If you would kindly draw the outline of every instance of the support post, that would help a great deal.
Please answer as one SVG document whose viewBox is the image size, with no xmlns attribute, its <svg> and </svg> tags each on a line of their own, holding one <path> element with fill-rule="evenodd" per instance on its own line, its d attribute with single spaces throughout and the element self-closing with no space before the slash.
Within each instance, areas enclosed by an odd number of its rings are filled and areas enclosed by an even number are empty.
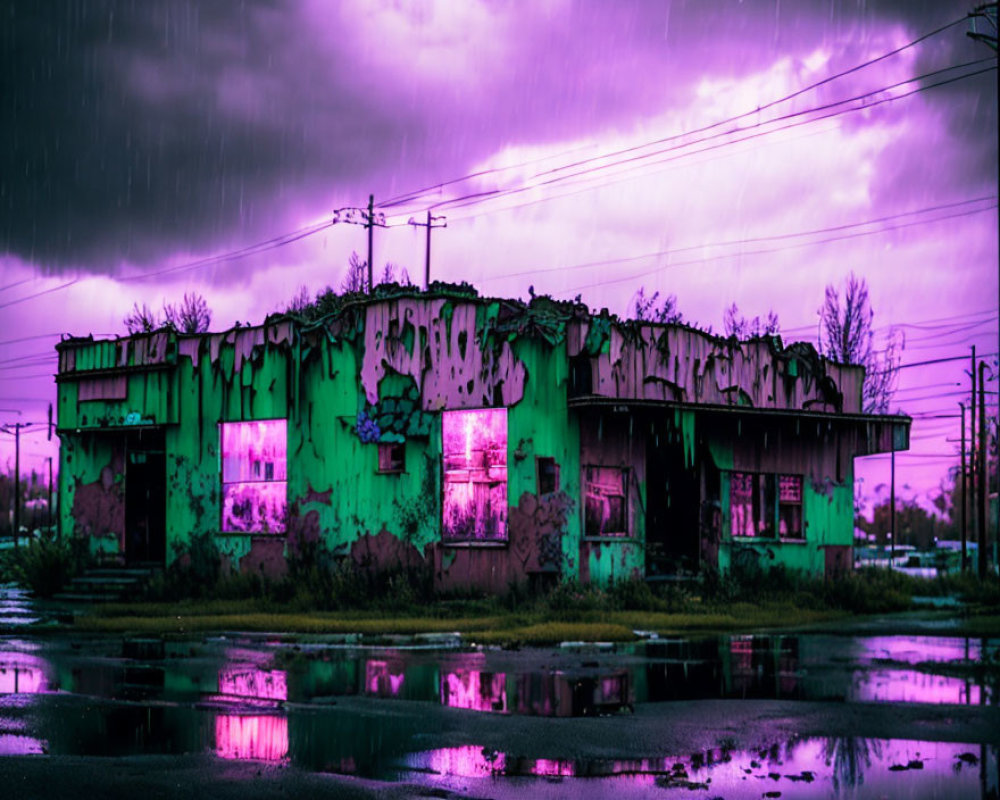
<svg viewBox="0 0 1000 800">
<path fill-rule="evenodd" d="M 966 439 L 965 420 L 965 403 L 959 403 L 961 414 L 961 464 L 960 468 L 961 490 L 960 524 L 961 534 L 961 568 L 963 573 L 967 572 L 968 568 L 967 539 L 967 518 L 966 514 L 967 504 L 967 489 L 966 456 L 965 443 Z"/>
<path fill-rule="evenodd" d="M 981 580 L 985 580 L 987 573 L 988 549 L 988 471 L 986 437 L 984 373 L 986 365 L 985 361 L 980 361 L 979 366 L 979 459 L 980 471 L 979 494 L 979 569 L 978 573 Z"/>
</svg>

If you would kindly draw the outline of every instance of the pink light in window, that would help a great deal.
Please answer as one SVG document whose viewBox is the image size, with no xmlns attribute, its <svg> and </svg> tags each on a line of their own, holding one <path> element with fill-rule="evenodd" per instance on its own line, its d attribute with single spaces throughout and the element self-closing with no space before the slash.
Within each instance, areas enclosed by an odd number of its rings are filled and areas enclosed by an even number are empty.
<svg viewBox="0 0 1000 800">
<path fill-rule="evenodd" d="M 250 422 L 223 423 L 220 428 L 220 449 L 222 456 L 222 529 L 226 531 L 256 533 L 279 533 L 284 531 L 287 506 L 286 495 L 287 463 L 287 422 L 282 419 Z"/>
<path fill-rule="evenodd" d="M 507 493 L 507 421 L 506 408 L 442 412 L 443 470 L 444 474 L 443 533 L 445 538 L 464 540 L 476 539 L 501 540 L 506 539 Z"/>
<path fill-rule="evenodd" d="M 216 718 L 215 728 L 216 752 L 220 758 L 235 760 L 255 760 L 275 762 L 284 760 L 289 755 L 288 718 L 275 716 L 248 716 L 222 715 Z"/>
<path fill-rule="evenodd" d="M 459 670 L 444 674 L 441 684 L 441 703 L 449 707 L 481 711 L 489 711 L 505 713 L 507 710 L 506 675 L 502 673 L 486 673 L 470 670 Z"/>
<path fill-rule="evenodd" d="M 253 481 L 286 481 L 287 422 L 283 419 L 246 422 L 221 423 L 222 478 L 225 483 L 233 483 Z"/>
<path fill-rule="evenodd" d="M 287 701 L 287 681 L 285 672 L 278 670 L 262 670 L 251 667 L 235 667 L 220 670 L 218 678 L 220 695 L 231 697 L 276 701 Z"/>
</svg>

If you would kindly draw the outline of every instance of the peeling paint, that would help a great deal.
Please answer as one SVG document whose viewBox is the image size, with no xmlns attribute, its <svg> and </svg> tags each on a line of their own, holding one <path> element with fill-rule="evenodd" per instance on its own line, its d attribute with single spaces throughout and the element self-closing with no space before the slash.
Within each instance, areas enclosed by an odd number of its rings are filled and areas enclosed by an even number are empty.
<svg viewBox="0 0 1000 800">
<path fill-rule="evenodd" d="M 738 558 L 759 558 L 822 574 L 853 541 L 852 458 L 908 445 L 908 421 L 859 415 L 863 370 L 826 362 L 807 343 L 783 347 L 779 339 L 725 340 L 685 326 L 622 321 L 579 305 L 534 296 L 530 302 L 480 298 L 471 287 L 436 284 L 430 294 L 398 287 L 345 303 L 329 316 L 310 324 L 287 315 L 218 333 L 185 336 L 169 329 L 115 340 L 67 339 L 59 344 L 58 404 L 63 528 L 89 536 L 94 549 L 121 553 L 126 544 L 124 494 L 114 462 L 131 431 L 153 431 L 163 444 L 167 560 L 195 536 L 213 536 L 228 568 L 278 577 L 294 558 L 309 557 L 321 547 L 366 570 L 426 570 L 439 590 L 470 589 L 499 592 L 544 577 L 604 583 L 646 573 L 658 548 L 688 560 L 689 569 L 712 564 L 726 569 Z M 284 527 L 221 534 L 225 495 L 219 438 L 227 423 L 285 420 Z M 442 433 L 445 415 L 480 409 L 505 409 L 507 434 L 477 455 L 490 463 L 453 464 L 472 494 L 490 484 L 490 537 L 448 537 L 443 499 L 457 483 L 449 479 Z M 740 543 L 729 535 L 729 472 L 801 476 L 804 540 Z M 379 448 L 393 445 L 390 470 L 379 460 Z M 485 525 L 473 514 L 472 530 Z"/>
</svg>

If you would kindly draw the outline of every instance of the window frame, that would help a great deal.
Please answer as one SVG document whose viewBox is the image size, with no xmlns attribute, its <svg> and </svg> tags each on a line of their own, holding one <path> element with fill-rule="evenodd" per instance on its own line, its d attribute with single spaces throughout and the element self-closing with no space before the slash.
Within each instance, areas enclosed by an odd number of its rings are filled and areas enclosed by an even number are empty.
<svg viewBox="0 0 1000 800">
<path fill-rule="evenodd" d="M 286 417 L 261 419 L 222 421 L 218 423 L 219 463 L 219 532 L 227 535 L 282 536 L 287 533 L 288 485 L 288 421 Z M 227 426 L 231 429 L 244 425 L 259 425 L 269 423 L 281 423 L 284 428 L 282 451 L 284 458 L 284 470 L 275 470 L 278 460 L 271 462 L 262 462 L 261 477 L 251 477 L 241 480 L 226 480 L 226 434 Z M 263 527 L 243 530 L 227 528 L 226 502 L 227 498 L 226 488 L 236 486 L 248 486 L 254 484 L 259 484 L 283 488 L 274 492 L 283 494 L 282 511 L 276 527 L 270 528 L 266 522 Z M 283 473 L 283 477 L 279 479 L 273 477 L 277 471 Z M 268 478 L 268 466 L 272 477 Z"/>
<path fill-rule="evenodd" d="M 460 409 L 446 409 L 441 411 L 441 451 L 440 455 L 441 475 L 440 510 L 441 541 L 444 546 L 505 547 L 509 542 L 509 415 L 506 406 Z M 503 462 L 487 460 L 486 450 L 482 451 L 485 465 L 480 467 L 449 468 L 449 458 L 456 459 L 459 454 L 448 451 L 445 434 L 446 418 L 457 419 L 463 415 L 497 411 L 503 414 L 503 444 L 490 451 L 494 457 L 502 454 Z M 491 513 L 493 509 L 493 494 L 496 487 L 503 486 L 503 498 L 497 515 L 487 514 L 488 518 L 497 520 L 497 530 L 491 534 L 487 531 L 473 531 L 471 535 L 448 535 L 447 521 L 451 508 L 448 503 L 450 484 L 459 485 L 485 485 L 489 487 L 482 493 Z M 491 469 L 503 469 L 503 476 L 489 481 Z M 449 476 L 465 472 L 468 480 L 449 480 Z M 475 473 L 483 472 L 484 480 L 475 480 Z M 473 488 L 473 503 L 477 502 Z M 474 520 L 480 516 L 473 511 Z"/>
<path fill-rule="evenodd" d="M 633 537 L 632 516 L 629 512 L 629 488 L 631 484 L 631 468 L 627 466 L 598 464 L 584 464 L 581 468 L 581 490 L 582 534 L 584 539 L 591 540 L 601 540 L 606 539 L 619 541 Z M 621 512 L 623 520 L 624 531 L 600 531 L 596 533 L 588 532 L 587 524 L 588 516 L 587 511 L 588 499 L 591 493 L 589 489 L 591 485 L 601 485 L 592 478 L 591 470 L 613 470 L 619 472 L 621 476 L 621 490 L 620 494 L 622 507 Z"/>
<path fill-rule="evenodd" d="M 805 525 L 803 507 L 804 476 L 796 473 L 780 472 L 768 472 L 735 469 L 726 471 L 728 483 L 728 539 L 746 542 L 805 542 Z M 750 494 L 753 526 L 756 532 L 750 535 L 735 532 L 734 497 L 734 480 L 737 476 L 750 478 L 754 481 Z M 782 510 L 798 508 L 798 530 L 790 534 L 781 534 Z M 781 483 L 783 479 L 794 479 L 798 485 L 798 500 L 783 500 L 781 496 Z M 745 523 L 741 528 L 746 529 Z"/>
<path fill-rule="evenodd" d="M 406 452 L 406 442 L 379 442 L 377 445 L 377 464 L 376 473 L 381 474 L 390 475 L 401 474 L 405 472 Z M 394 465 L 393 456 L 394 451 L 398 451 L 398 466 Z"/>
</svg>

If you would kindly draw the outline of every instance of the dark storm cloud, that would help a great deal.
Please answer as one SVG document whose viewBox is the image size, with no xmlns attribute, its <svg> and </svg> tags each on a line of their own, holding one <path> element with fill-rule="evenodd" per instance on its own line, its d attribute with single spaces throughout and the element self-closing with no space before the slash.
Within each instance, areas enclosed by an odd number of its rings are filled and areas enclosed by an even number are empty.
<svg viewBox="0 0 1000 800">
<path fill-rule="evenodd" d="M 737 80 L 784 57 L 801 58 L 829 40 L 840 42 L 848 31 L 857 51 L 839 49 L 829 68 L 840 69 L 868 57 L 867 38 L 893 23 L 916 35 L 962 13 L 938 3 L 679 1 L 507 3 L 321 3 L 310 0 L 250 0 L 237 4 L 178 0 L 39 2 L 10 0 L 0 6 L 0 125 L 9 144 L 0 149 L 0 249 L 50 269 L 114 270 L 120 263 L 154 264 L 174 254 L 236 247 L 280 233 L 342 201 L 361 205 L 370 190 L 383 197 L 460 175 L 506 146 L 579 142 L 614 129 L 628 131 L 662 112 L 692 104 L 700 79 Z M 984 95 L 951 121 L 955 135 L 968 142 L 957 170 L 974 174 L 995 159 L 995 151 L 966 128 L 996 122 Z M 942 114 L 952 113 L 947 94 L 940 95 Z M 980 85 L 955 91 L 985 91 Z"/>
<path fill-rule="evenodd" d="M 367 171 L 388 137 L 398 137 L 405 120 L 366 101 L 347 80 L 333 85 L 316 80 L 320 71 L 303 58 L 296 64 L 295 34 L 280 3 L 88 2 L 56 3 L 8 2 L 2 10 L 2 127 L 9 144 L 0 150 L 0 249 L 51 268 L 69 265 L 104 270 L 126 261 L 142 263 L 182 247 L 196 249 L 285 222 L 277 216 L 295 194 L 323 179 L 328 185 Z"/>
</svg>

